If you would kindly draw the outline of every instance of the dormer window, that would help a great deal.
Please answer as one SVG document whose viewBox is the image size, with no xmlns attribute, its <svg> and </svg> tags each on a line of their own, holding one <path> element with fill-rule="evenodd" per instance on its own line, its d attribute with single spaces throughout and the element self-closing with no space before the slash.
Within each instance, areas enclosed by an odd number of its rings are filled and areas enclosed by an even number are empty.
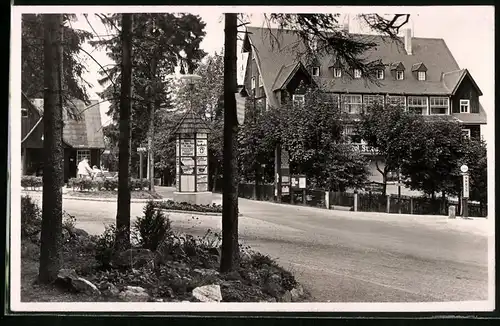
<svg viewBox="0 0 500 326">
<path fill-rule="evenodd" d="M 396 79 L 399 80 L 403 80 L 404 78 L 404 71 L 400 70 L 396 71 Z"/>
<path fill-rule="evenodd" d="M 419 71 L 418 74 L 418 80 L 421 81 L 425 81 L 426 79 L 426 72 L 424 71 Z"/>
<path fill-rule="evenodd" d="M 354 69 L 354 78 L 358 79 L 361 78 L 361 70 L 359 69 Z"/>
<path fill-rule="evenodd" d="M 318 67 L 312 67 L 312 76 L 318 77 L 320 74 L 320 68 Z"/>
<path fill-rule="evenodd" d="M 381 69 L 377 71 L 377 79 L 382 80 L 384 79 L 384 70 L 381 70 Z"/>
<path fill-rule="evenodd" d="M 342 76 L 342 72 L 341 68 L 334 68 L 334 77 L 336 78 L 340 78 Z"/>
<path fill-rule="evenodd" d="M 27 118 L 28 116 L 28 112 L 26 108 L 21 108 L 21 115 L 23 118 Z"/>
</svg>

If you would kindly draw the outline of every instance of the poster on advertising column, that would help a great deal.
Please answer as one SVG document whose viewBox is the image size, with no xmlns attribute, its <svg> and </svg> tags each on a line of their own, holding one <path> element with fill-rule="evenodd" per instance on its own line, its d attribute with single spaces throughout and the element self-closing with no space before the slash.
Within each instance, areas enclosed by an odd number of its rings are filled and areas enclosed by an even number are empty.
<svg viewBox="0 0 500 326">
<path fill-rule="evenodd" d="M 207 156 L 208 151 L 207 146 L 207 139 L 198 139 L 196 140 L 197 156 Z"/>
<path fill-rule="evenodd" d="M 180 148 L 180 156 L 195 156 L 195 151 L 194 147 L 195 143 L 194 144 L 194 139 L 181 139 Z"/>
</svg>

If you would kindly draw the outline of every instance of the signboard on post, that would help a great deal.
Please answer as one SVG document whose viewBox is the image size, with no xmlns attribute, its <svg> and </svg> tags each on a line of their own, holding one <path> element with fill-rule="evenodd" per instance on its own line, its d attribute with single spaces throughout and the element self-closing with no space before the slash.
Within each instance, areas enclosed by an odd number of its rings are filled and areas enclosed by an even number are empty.
<svg viewBox="0 0 500 326">
<path fill-rule="evenodd" d="M 463 198 L 469 198 L 469 176 L 468 174 L 464 174 L 463 177 Z"/>
<path fill-rule="evenodd" d="M 181 139 L 180 150 L 180 156 L 195 156 L 194 139 Z"/>
<path fill-rule="evenodd" d="M 236 94 L 235 92 L 236 105 L 236 109 L 237 121 L 239 125 L 243 125 L 245 118 L 245 106 L 246 100 L 245 93 L 242 94 L 242 92 L 237 92 Z"/>
</svg>

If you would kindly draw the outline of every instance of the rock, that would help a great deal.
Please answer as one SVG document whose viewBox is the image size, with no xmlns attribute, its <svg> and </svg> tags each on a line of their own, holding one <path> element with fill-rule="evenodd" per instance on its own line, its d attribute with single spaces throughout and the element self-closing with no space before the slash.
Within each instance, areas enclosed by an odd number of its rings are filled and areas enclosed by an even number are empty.
<svg viewBox="0 0 500 326">
<path fill-rule="evenodd" d="M 77 292 L 83 292 L 83 293 L 99 295 L 101 294 L 99 290 L 96 285 L 89 281 L 81 277 L 79 277 L 74 269 L 61 269 L 58 274 L 57 282 L 64 285 Z"/>
<path fill-rule="evenodd" d="M 304 295 L 304 291 L 302 286 L 298 285 L 298 286 L 290 291 L 291 297 L 292 302 L 297 302 L 301 300 L 301 299 Z"/>
<path fill-rule="evenodd" d="M 290 291 L 286 291 L 282 297 L 281 296 L 281 301 L 284 302 L 292 302 L 292 296 Z"/>
<path fill-rule="evenodd" d="M 222 298 L 221 290 L 219 285 L 208 285 L 199 287 L 193 289 L 192 294 L 195 298 L 201 302 L 219 302 L 223 299 Z"/>
<path fill-rule="evenodd" d="M 116 254 L 112 257 L 110 265 L 116 268 L 124 267 L 129 268 L 138 268 L 143 267 L 149 264 L 153 265 L 154 263 L 155 254 L 151 251 L 147 249 L 129 249 L 125 251 L 118 254 Z"/>
<path fill-rule="evenodd" d="M 142 302 L 146 302 L 150 299 L 149 295 L 144 288 L 140 287 L 132 286 L 126 286 L 123 291 L 121 291 L 118 295 L 121 299 L 127 301 Z"/>
<path fill-rule="evenodd" d="M 117 287 L 113 284 L 109 282 L 102 282 L 104 283 L 100 284 L 99 288 L 105 296 L 117 296 L 120 292 Z"/>
</svg>

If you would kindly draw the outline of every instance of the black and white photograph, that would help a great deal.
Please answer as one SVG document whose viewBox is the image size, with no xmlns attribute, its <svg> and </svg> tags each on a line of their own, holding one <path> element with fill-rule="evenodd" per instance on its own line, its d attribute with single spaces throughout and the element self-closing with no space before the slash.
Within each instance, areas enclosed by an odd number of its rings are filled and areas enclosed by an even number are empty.
<svg viewBox="0 0 500 326">
<path fill-rule="evenodd" d="M 391 312 L 486 312 L 495 309 L 494 94 L 494 6 L 363 6 L 168 6 L 12 6 L 11 23 L 9 116 L 8 251 L 10 262 L 7 284 L 11 312 L 186 312 Z"/>
</svg>

